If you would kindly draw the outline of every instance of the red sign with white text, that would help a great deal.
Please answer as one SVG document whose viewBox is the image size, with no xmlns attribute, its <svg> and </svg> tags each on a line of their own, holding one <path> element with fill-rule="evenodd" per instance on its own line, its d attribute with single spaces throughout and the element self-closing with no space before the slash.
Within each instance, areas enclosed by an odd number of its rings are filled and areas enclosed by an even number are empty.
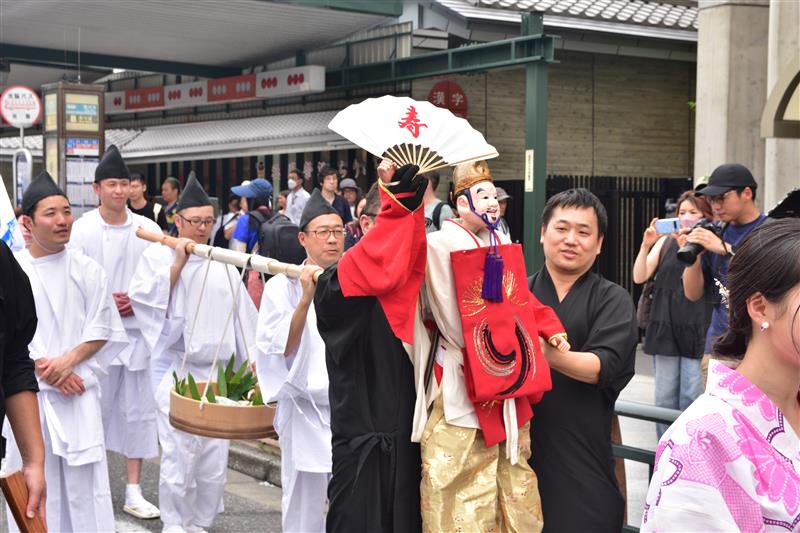
<svg viewBox="0 0 800 533">
<path fill-rule="evenodd" d="M 445 80 L 436 83 L 429 93 L 427 100 L 436 106 L 450 110 L 453 114 L 462 118 L 466 118 L 468 109 L 466 95 L 463 90 L 457 83 Z"/>
<path fill-rule="evenodd" d="M 208 94 L 207 98 L 208 102 L 235 100 L 255 97 L 256 93 L 256 74 L 248 74 L 250 75 L 235 76 L 211 80 L 208 81 Z"/>
<path fill-rule="evenodd" d="M 164 91 L 162 86 L 157 87 L 136 89 L 126 91 L 125 96 L 127 109 L 136 109 L 159 108 L 164 106 Z"/>
<path fill-rule="evenodd" d="M 325 67 L 313 65 L 303 66 L 218 79 L 205 80 L 148 88 L 109 92 L 105 93 L 105 113 L 111 115 L 136 111 L 193 107 L 226 102 L 240 101 L 264 98 L 275 98 L 323 92 L 325 88 Z"/>
</svg>

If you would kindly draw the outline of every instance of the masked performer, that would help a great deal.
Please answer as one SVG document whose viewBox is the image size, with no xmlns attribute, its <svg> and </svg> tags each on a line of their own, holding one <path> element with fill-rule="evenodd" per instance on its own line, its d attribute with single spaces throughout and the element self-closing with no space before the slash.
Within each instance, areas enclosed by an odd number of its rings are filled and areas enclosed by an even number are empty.
<svg viewBox="0 0 800 533">
<path fill-rule="evenodd" d="M 569 350 L 563 327 L 551 309 L 542 305 L 527 291 L 525 269 L 520 245 L 511 245 L 506 235 L 496 230 L 500 217 L 495 187 L 486 162 L 461 164 L 454 169 L 454 197 L 460 218 L 446 221 L 440 231 L 428 235 L 426 276 L 422 311 L 430 315 L 434 332 L 433 349 L 419 334 L 424 330 L 417 324 L 414 351 L 418 380 L 414 438 L 421 438 L 423 474 L 421 488 L 423 526 L 426 531 L 452 531 L 461 528 L 509 531 L 539 531 L 543 524 L 536 476 L 527 462 L 530 455 L 529 422 L 532 416 L 531 401 L 536 402 L 551 386 L 549 369 L 537 337 L 542 337 L 561 350 Z M 432 364 L 436 382 L 425 392 L 426 377 L 420 374 Z"/>
</svg>

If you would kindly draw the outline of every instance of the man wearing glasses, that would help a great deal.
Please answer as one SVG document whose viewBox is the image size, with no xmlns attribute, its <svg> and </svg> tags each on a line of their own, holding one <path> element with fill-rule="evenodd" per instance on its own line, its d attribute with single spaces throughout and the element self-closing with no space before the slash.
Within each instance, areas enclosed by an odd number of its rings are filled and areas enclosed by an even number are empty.
<svg viewBox="0 0 800 533">
<path fill-rule="evenodd" d="M 332 466 L 329 384 L 325 355 L 325 346 L 317 328 L 317 317 L 313 301 L 316 285 L 314 274 L 337 263 L 342 255 L 344 244 L 344 226 L 341 214 L 315 190 L 308 200 L 300 218 L 298 239 L 307 254 L 301 277 L 293 280 L 282 274 L 273 277 L 265 284 L 260 310 L 256 337 L 258 378 L 265 401 L 278 401 L 275 420 L 281 451 L 282 510 L 282 530 L 286 533 L 297 532 L 312 533 L 325 531 L 325 516 L 328 483 Z"/>
<path fill-rule="evenodd" d="M 247 343 L 251 341 L 257 322 L 257 310 L 241 283 L 239 274 L 233 266 L 207 260 L 187 252 L 189 243 L 207 244 L 215 219 L 211 201 L 192 172 L 178 201 L 175 221 L 179 238 L 175 249 L 155 243 L 148 246 L 142 254 L 129 287 L 129 297 L 143 337 L 151 356 L 150 373 L 155 394 L 157 431 L 162 450 L 159 483 L 159 503 L 164 533 L 201 532 L 210 529 L 222 503 L 227 467 L 229 441 L 192 435 L 173 428 L 169 421 L 170 391 L 174 383 L 173 373 L 184 378 L 189 372 L 198 382 L 209 379 L 216 353 L 223 360 L 236 353 L 239 365 L 244 359 Z M 234 308 L 234 302 L 238 308 L 228 326 L 220 319 L 221 311 Z"/>
<path fill-rule="evenodd" d="M 735 253 L 736 248 L 749 233 L 764 222 L 766 218 L 755 204 L 757 184 L 749 170 L 741 164 L 724 164 L 714 170 L 705 186 L 698 187 L 697 194 L 705 197 L 712 209 L 716 221 L 723 223 L 721 236 L 704 228 L 694 228 L 686 237 L 686 241 L 701 245 L 705 250 L 691 266 L 685 269 L 683 277 L 684 293 L 689 300 L 696 301 L 702 297 L 708 285 L 713 286 L 717 283 L 727 287 L 727 276 L 729 260 Z M 727 305 L 721 301 L 716 301 L 713 307 L 711 321 L 706 338 L 705 354 L 701 364 L 705 382 L 707 376 L 708 362 L 713 349 L 714 339 L 723 333 L 728 327 L 728 312 Z"/>
</svg>

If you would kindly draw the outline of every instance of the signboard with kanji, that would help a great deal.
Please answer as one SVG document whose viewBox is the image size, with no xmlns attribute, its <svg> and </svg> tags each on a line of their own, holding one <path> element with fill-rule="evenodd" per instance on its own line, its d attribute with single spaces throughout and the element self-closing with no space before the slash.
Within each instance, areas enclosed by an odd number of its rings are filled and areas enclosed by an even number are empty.
<svg viewBox="0 0 800 533">
<path fill-rule="evenodd" d="M 467 118 L 468 105 L 466 95 L 463 90 L 457 83 L 445 80 L 436 83 L 430 91 L 427 100 L 436 106 L 450 110 L 453 114 L 462 118 Z"/>
<path fill-rule="evenodd" d="M 139 111 L 183 108 L 248 100 L 276 98 L 325 92 L 325 67 L 312 65 L 267 71 L 230 77 L 154 87 L 110 92 L 105 93 L 105 112 L 109 115 Z"/>
<path fill-rule="evenodd" d="M 0 114 L 4 120 L 13 126 L 18 128 L 22 128 L 30 126 L 37 122 L 41 113 L 41 102 L 37 93 L 28 87 L 18 86 L 11 86 L 6 89 L 0 97 Z"/>
<path fill-rule="evenodd" d="M 99 132 L 99 96 L 95 94 L 65 93 L 65 129 L 76 131 Z"/>
</svg>

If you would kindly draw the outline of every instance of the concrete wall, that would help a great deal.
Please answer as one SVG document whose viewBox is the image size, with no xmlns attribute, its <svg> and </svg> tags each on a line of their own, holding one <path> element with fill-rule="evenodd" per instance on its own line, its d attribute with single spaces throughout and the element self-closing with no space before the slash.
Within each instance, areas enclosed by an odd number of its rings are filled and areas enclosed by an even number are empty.
<svg viewBox="0 0 800 533">
<path fill-rule="evenodd" d="M 772 91 L 783 69 L 792 58 L 796 58 L 800 52 L 800 3 L 772 0 L 770 4 L 768 49 L 767 94 Z M 765 170 L 764 205 L 768 209 L 777 204 L 791 190 L 800 186 L 800 139 L 781 139 L 771 138 L 765 140 Z"/>
<path fill-rule="evenodd" d="M 708 175 L 720 164 L 734 162 L 742 163 L 751 170 L 762 192 L 764 183 L 764 142 L 759 133 L 761 115 L 767 92 L 767 39 L 769 23 L 769 0 L 700 0 L 697 60 L 697 130 L 695 138 L 695 177 Z M 759 203 L 763 203 L 763 195 L 759 195 Z"/>
<path fill-rule="evenodd" d="M 694 116 L 687 103 L 694 98 L 694 63 L 560 51 L 555 58 L 560 62 L 551 66 L 549 79 L 548 174 L 673 176 L 692 175 Z M 510 69 L 483 74 L 448 76 L 462 87 L 468 99 L 468 119 L 498 150 L 501 156 L 490 163 L 494 176 L 499 180 L 521 179 L 524 171 L 524 69 Z M 412 96 L 416 99 L 425 100 L 432 86 L 442 78 L 413 81 Z"/>
</svg>

